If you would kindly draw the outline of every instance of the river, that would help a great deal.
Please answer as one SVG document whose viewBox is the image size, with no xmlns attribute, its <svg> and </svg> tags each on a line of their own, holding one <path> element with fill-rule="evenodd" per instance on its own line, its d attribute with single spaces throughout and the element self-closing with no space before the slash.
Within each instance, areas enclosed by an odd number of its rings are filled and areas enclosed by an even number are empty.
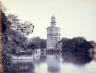
<svg viewBox="0 0 96 73">
<path fill-rule="evenodd" d="M 96 73 L 96 54 L 92 55 L 95 57 L 85 56 L 83 56 L 75 55 L 71 53 L 66 53 L 68 54 L 64 53 L 60 53 L 56 54 L 57 53 L 52 54 L 48 54 L 36 53 L 38 54 L 34 54 L 33 57 L 34 58 L 28 59 L 22 59 L 16 60 L 12 60 L 12 66 L 10 67 L 6 66 L 4 72 L 15 73 L 19 73 L 17 72 L 21 73 L 25 73 L 23 72 L 30 73 Z"/>
</svg>

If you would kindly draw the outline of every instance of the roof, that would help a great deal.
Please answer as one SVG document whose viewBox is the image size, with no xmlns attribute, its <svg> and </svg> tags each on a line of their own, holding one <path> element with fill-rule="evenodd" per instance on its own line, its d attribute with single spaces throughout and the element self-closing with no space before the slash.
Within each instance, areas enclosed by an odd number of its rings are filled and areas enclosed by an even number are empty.
<svg viewBox="0 0 96 73">
<path fill-rule="evenodd" d="M 47 28 L 45 29 L 49 29 L 53 28 L 60 29 L 59 27 L 54 27 L 50 26 Z"/>
<path fill-rule="evenodd" d="M 53 15 L 51 18 L 51 20 L 54 19 L 56 20 L 55 16 Z"/>
</svg>

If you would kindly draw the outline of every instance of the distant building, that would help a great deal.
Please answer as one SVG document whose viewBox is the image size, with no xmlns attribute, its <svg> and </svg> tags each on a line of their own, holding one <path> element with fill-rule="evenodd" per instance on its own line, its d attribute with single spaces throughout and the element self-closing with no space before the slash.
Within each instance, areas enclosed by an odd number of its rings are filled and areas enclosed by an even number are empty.
<svg viewBox="0 0 96 73">
<path fill-rule="evenodd" d="M 58 27 L 56 27 L 56 21 L 55 23 L 56 17 L 55 19 L 54 14 L 51 18 L 51 27 L 50 25 L 47 29 L 47 49 L 56 49 L 58 46 L 58 41 L 60 41 L 60 28 Z"/>
</svg>

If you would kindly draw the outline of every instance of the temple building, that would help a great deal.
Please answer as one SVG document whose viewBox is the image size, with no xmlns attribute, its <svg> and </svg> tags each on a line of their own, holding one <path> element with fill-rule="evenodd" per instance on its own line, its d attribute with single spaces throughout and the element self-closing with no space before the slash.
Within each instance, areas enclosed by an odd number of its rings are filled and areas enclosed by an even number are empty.
<svg viewBox="0 0 96 73">
<path fill-rule="evenodd" d="M 60 40 L 60 28 L 58 27 L 56 27 L 56 19 L 54 15 L 51 17 L 51 27 L 50 25 L 47 29 L 47 49 L 58 49 L 58 43 Z"/>
</svg>

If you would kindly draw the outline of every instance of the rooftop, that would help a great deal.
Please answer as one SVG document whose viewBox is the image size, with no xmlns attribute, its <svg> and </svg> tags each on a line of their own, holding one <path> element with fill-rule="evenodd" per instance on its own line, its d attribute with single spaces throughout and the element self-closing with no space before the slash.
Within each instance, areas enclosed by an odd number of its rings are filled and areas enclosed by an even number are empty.
<svg viewBox="0 0 96 73">
<path fill-rule="evenodd" d="M 45 29 L 48 29 L 52 28 L 61 29 L 59 27 L 55 27 L 49 26 L 49 27 Z"/>
</svg>

